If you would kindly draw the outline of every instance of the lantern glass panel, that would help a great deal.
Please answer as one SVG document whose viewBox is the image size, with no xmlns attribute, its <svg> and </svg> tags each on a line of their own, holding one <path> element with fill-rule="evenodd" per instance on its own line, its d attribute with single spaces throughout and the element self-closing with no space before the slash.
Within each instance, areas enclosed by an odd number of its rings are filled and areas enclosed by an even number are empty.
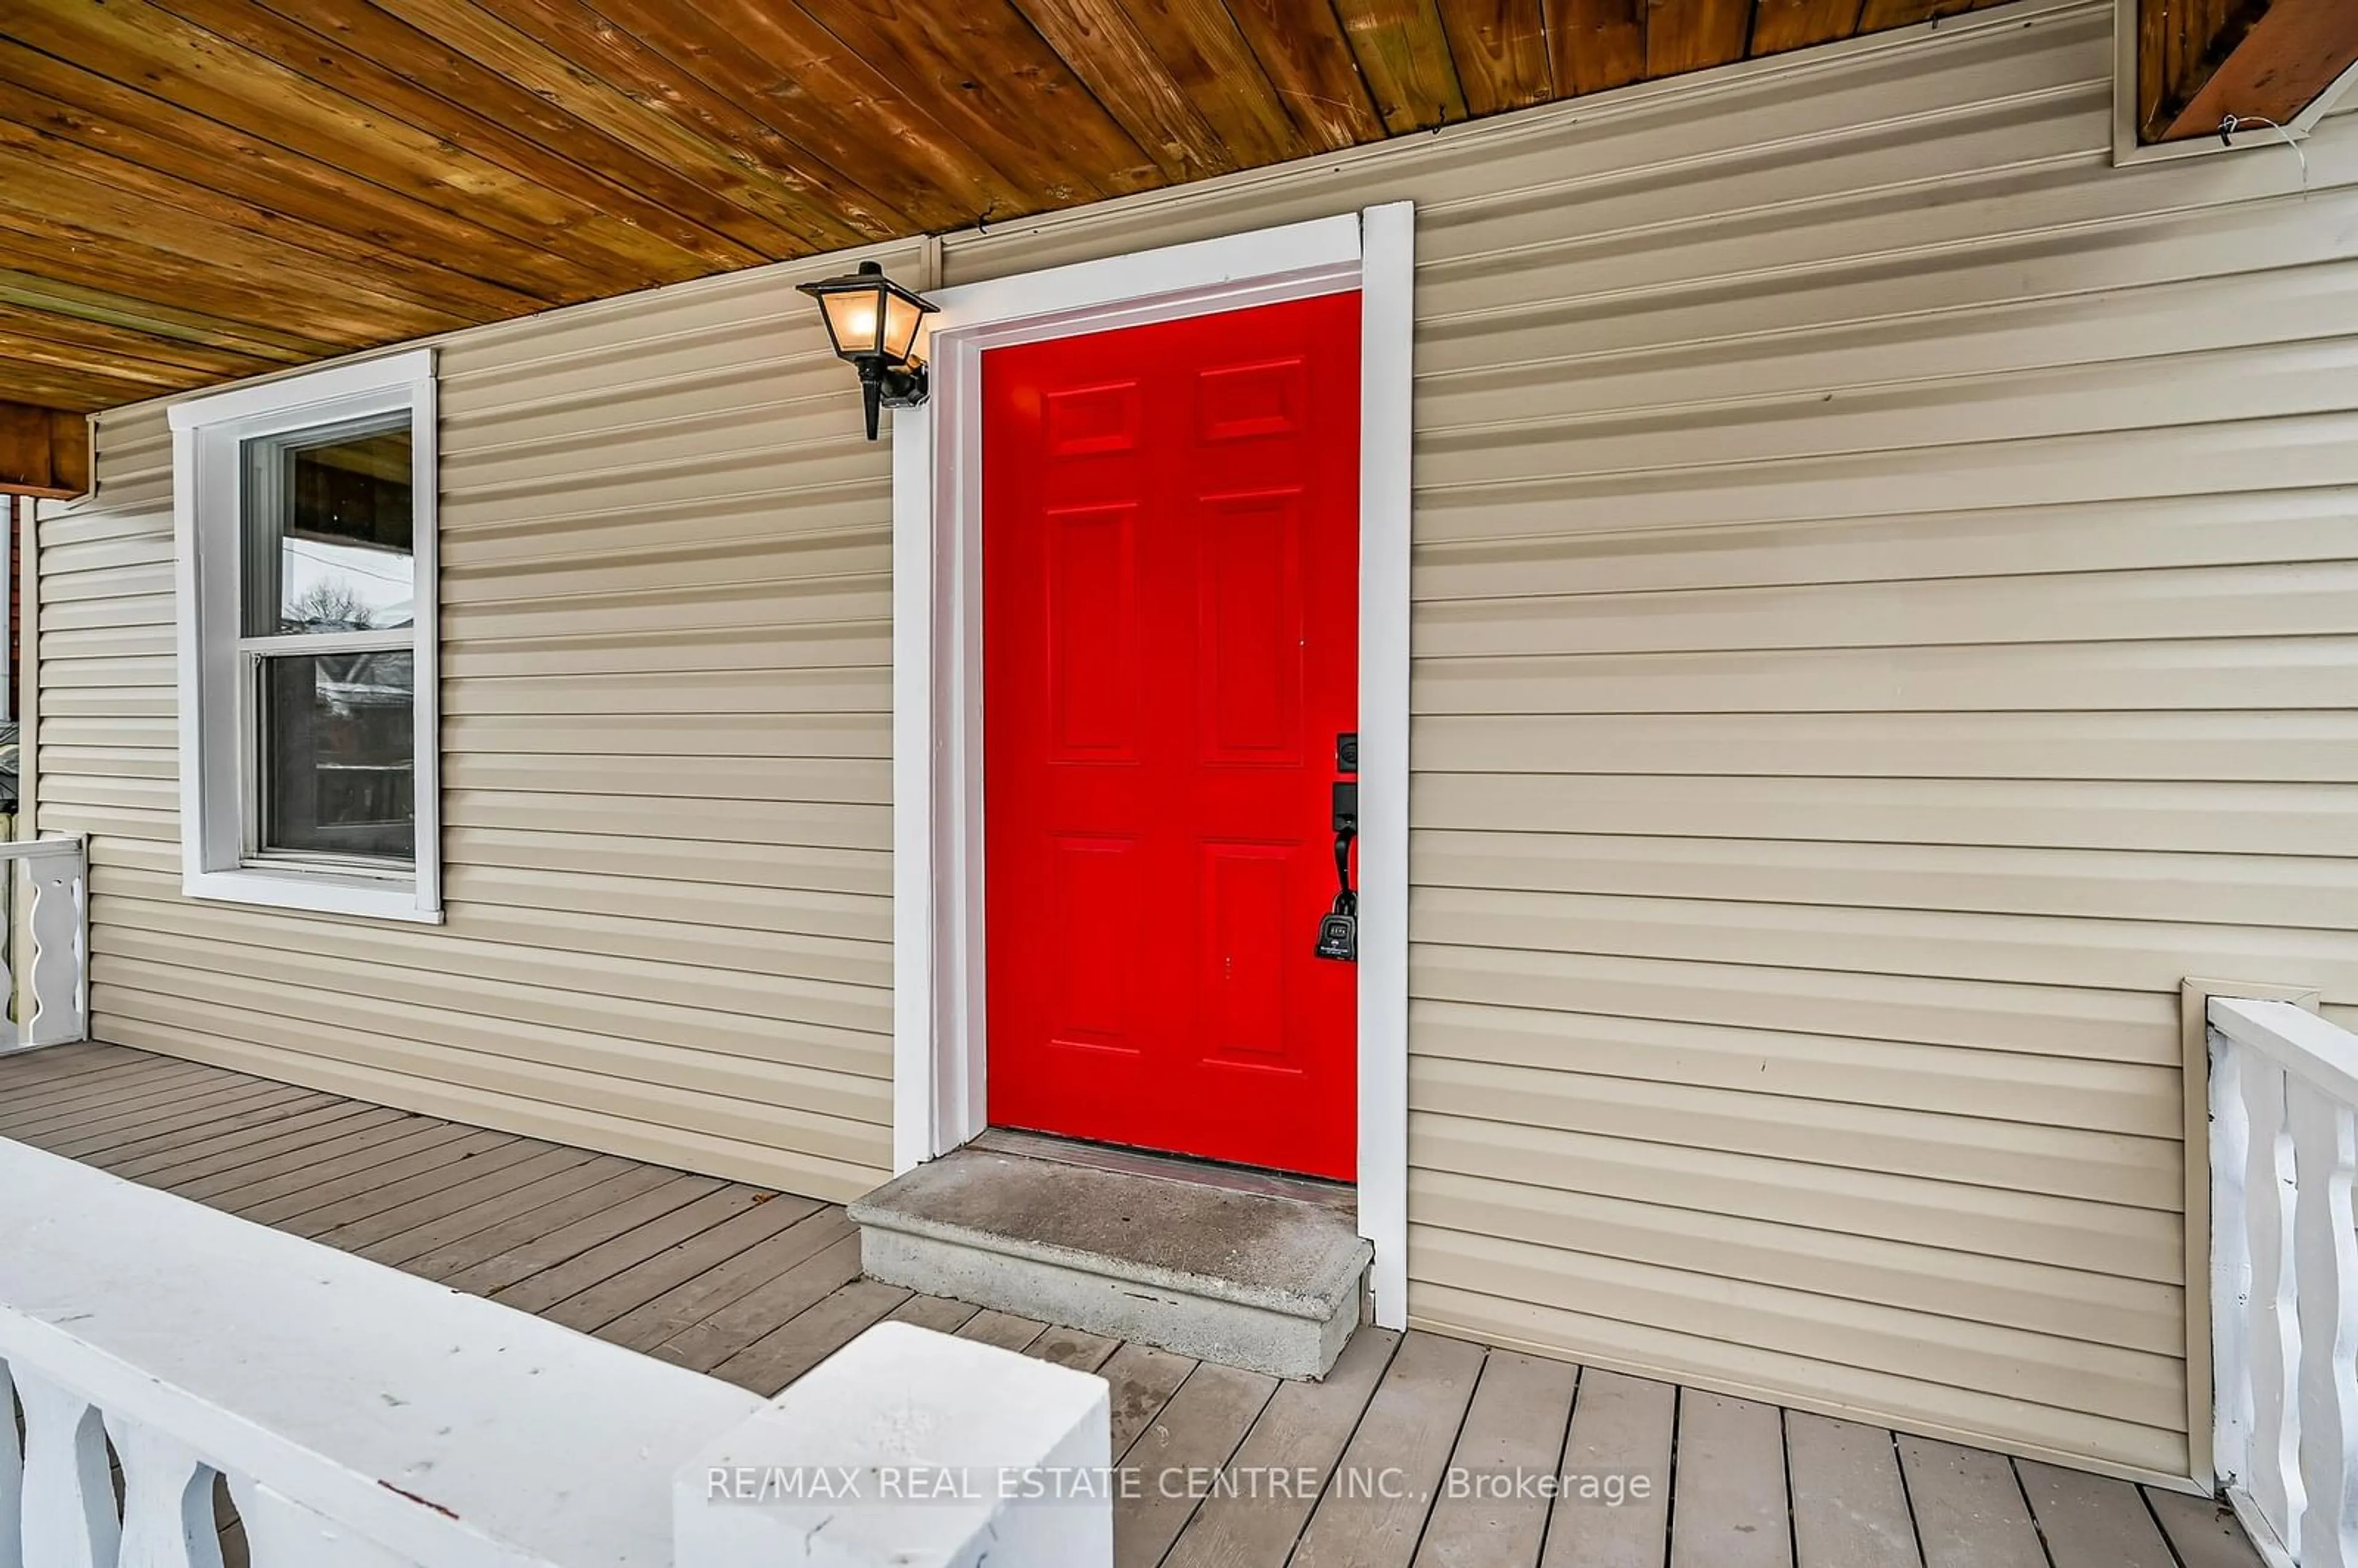
<svg viewBox="0 0 2358 1568">
<path fill-rule="evenodd" d="M 844 357 L 882 352 L 885 314 L 882 307 L 885 292 L 882 287 L 848 289 L 821 297 L 828 326 L 838 354 Z"/>
<path fill-rule="evenodd" d="M 893 291 L 885 296 L 882 349 L 890 362 L 904 364 L 910 361 L 924 312 L 917 301 Z"/>
</svg>

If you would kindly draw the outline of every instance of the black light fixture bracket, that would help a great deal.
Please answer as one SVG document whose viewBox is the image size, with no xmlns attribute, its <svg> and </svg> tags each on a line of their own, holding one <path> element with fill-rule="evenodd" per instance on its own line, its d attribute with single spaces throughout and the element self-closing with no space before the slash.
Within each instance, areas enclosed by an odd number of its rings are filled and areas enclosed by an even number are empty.
<svg viewBox="0 0 2358 1568">
<path fill-rule="evenodd" d="M 927 367 L 922 362 L 897 368 L 879 357 L 867 355 L 857 362 L 863 391 L 867 438 L 872 441 L 879 438 L 881 408 L 913 408 L 922 406 L 929 396 L 930 380 Z"/>
</svg>

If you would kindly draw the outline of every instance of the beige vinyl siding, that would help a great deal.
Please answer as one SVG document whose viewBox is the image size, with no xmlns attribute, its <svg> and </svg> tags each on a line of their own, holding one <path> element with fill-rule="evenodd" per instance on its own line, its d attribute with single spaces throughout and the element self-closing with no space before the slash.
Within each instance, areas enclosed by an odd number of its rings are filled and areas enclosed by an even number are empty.
<svg viewBox="0 0 2358 1568">
<path fill-rule="evenodd" d="M 169 435 L 158 407 L 100 421 L 98 495 L 41 523 L 40 827 L 93 835 L 93 1006 L 97 1034 L 424 1109 L 842 1198 L 887 1175 L 890 1147 L 889 457 L 857 438 L 857 407 L 790 277 L 770 273 L 458 336 L 440 346 L 445 926 L 402 926 L 187 901 L 179 897 Z"/>
<path fill-rule="evenodd" d="M 2310 143 L 2308 198 L 2291 154 L 2110 167 L 2110 9 L 2061 5 L 1620 95 L 1332 165 L 946 243 L 957 282 L 1404 198 L 1418 201 L 1410 1306 L 1416 1322 L 2125 1469 L 2182 1475 L 2188 1466 L 2179 981 L 2190 974 L 2300 981 L 2358 1001 L 2358 125 L 2342 116 Z"/>
<path fill-rule="evenodd" d="M 2188 1462 L 2178 982 L 2189 974 L 2316 985 L 2344 1022 L 2358 1007 L 2358 129 L 2339 115 L 2308 145 L 2308 194 L 2289 152 L 2110 168 L 2110 7 L 2039 3 L 945 242 L 950 284 L 1410 198 L 1418 202 L 1410 1312 L 1427 1325 L 2128 1471 L 2184 1475 Z M 887 470 L 779 275 L 763 273 L 460 336 L 445 349 L 447 929 L 395 929 L 185 903 L 175 882 L 168 454 L 153 412 L 102 422 L 98 499 L 43 524 L 41 825 L 96 833 L 99 1033 L 834 1196 L 881 1174 L 888 1148 Z"/>
</svg>

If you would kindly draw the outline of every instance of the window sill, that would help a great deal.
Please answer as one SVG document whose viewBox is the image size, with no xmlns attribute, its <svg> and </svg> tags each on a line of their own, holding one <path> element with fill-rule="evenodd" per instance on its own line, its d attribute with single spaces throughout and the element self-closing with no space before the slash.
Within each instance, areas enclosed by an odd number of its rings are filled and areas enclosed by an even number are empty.
<svg viewBox="0 0 2358 1568">
<path fill-rule="evenodd" d="M 413 923 L 439 924 L 445 919 L 439 906 L 422 905 L 413 883 L 314 872 L 277 872 L 244 869 L 184 874 L 183 893 L 189 898 Z"/>
</svg>

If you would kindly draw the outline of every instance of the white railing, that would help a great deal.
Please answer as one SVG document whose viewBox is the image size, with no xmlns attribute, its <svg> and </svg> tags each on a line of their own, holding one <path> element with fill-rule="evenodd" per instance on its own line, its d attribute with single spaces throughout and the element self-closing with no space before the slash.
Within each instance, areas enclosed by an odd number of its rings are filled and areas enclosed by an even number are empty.
<svg viewBox="0 0 2358 1568">
<path fill-rule="evenodd" d="M 84 843 L 79 837 L 52 837 L 25 841 L 0 841 L 0 930 L 5 930 L 5 946 L 0 946 L 0 970 L 5 970 L 10 1004 L 0 1025 L 0 1054 L 80 1041 L 86 1036 L 88 1013 L 88 881 Z"/>
<path fill-rule="evenodd" d="M 2222 1485 L 2262 1553 L 2275 1563 L 2309 1568 L 2358 1566 L 2358 1219 L 2353 1212 L 2353 1172 L 2358 1172 L 2358 1036 L 2288 1002 L 2212 997 L 2208 1005 L 2212 1205 L 2212 1309 L 2215 1403 L 2214 1464 Z"/>
<path fill-rule="evenodd" d="M 1103 1491 L 1037 1479 L 1103 1472 L 1109 1464 L 1107 1386 L 1102 1379 L 902 1324 L 876 1326 L 773 1400 L 527 1315 L 3 1140 L 0 1146 L 0 1568 L 219 1568 L 215 1476 L 227 1481 L 254 1568 L 763 1568 L 785 1562 L 856 1568 L 1005 1563 L 1034 1568 L 1108 1568 L 1112 1560 L 1110 1506 Z M 12 1379 L 25 1433 L 21 1454 L 7 1393 Z"/>
</svg>

